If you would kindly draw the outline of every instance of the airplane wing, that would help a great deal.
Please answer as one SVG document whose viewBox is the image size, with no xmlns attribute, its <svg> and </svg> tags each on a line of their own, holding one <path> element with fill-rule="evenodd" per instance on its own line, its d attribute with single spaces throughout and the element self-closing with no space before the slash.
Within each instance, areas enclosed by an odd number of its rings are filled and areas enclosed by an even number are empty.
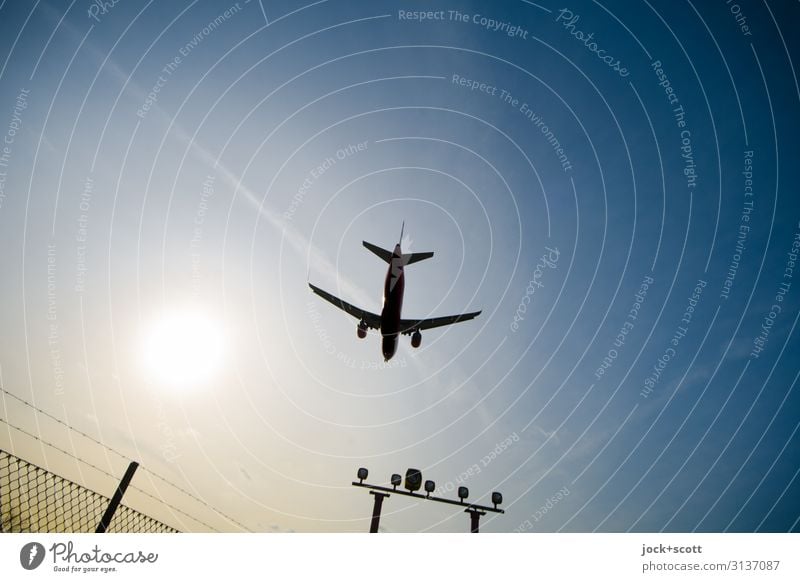
<svg viewBox="0 0 800 582">
<path fill-rule="evenodd" d="M 380 316 L 354 306 L 317 287 L 309 283 L 309 286 L 313 292 L 342 310 L 364 322 L 370 328 L 379 329 L 381 325 L 381 320 Z"/>
<path fill-rule="evenodd" d="M 418 330 L 424 330 L 448 325 L 473 319 L 481 313 L 480 311 L 463 314 L 426 319 L 400 319 L 400 325 L 401 333 L 408 335 L 413 333 Z"/>
</svg>

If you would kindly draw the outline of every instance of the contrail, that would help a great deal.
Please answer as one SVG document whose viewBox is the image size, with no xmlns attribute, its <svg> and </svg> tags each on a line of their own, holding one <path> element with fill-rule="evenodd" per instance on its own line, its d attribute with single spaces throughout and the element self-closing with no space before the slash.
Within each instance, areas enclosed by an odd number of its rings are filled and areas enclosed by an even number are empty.
<svg viewBox="0 0 800 582">
<path fill-rule="evenodd" d="M 351 280 L 338 272 L 335 265 L 327 258 L 319 247 L 315 245 L 301 232 L 296 228 L 279 213 L 265 206 L 251 189 L 243 183 L 242 179 L 231 171 L 208 151 L 196 142 L 177 125 L 173 124 L 174 134 L 196 155 L 203 161 L 217 170 L 226 182 L 233 187 L 235 193 L 241 193 L 244 197 L 272 227 L 283 234 L 284 239 L 289 243 L 290 248 L 303 258 L 308 249 L 315 271 L 320 272 L 329 279 L 339 281 L 340 287 L 345 295 L 362 304 L 368 304 L 375 299 Z"/>
<path fill-rule="evenodd" d="M 335 265 L 325 256 L 324 252 L 278 213 L 266 207 L 249 187 L 244 184 L 241 178 L 227 168 L 211 153 L 193 139 L 156 101 L 152 105 L 148 113 L 149 118 L 157 117 L 166 124 L 171 124 L 171 132 L 194 154 L 221 174 L 227 183 L 234 188 L 234 192 L 242 194 L 245 198 L 273 228 L 282 233 L 290 248 L 304 259 L 308 250 L 315 271 L 331 281 L 338 281 L 342 293 L 351 299 L 362 304 L 372 304 L 375 298 L 366 292 L 349 278 L 338 273 Z M 84 42 L 86 53 L 109 73 L 125 91 L 141 102 L 147 97 L 148 91 L 139 86 L 131 77 L 129 73 L 90 42 Z M 64 21 L 60 24 L 73 38 L 80 40 L 84 35 L 68 22 Z M 45 15 L 52 20 L 57 20 L 57 15 L 52 9 L 45 11 Z"/>
</svg>

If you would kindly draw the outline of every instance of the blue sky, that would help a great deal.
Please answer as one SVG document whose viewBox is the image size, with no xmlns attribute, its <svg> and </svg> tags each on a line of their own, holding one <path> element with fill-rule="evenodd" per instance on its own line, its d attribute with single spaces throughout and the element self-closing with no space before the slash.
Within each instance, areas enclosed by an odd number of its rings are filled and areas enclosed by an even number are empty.
<svg viewBox="0 0 800 582">
<path fill-rule="evenodd" d="M 483 531 L 796 531 L 800 525 L 797 322 L 800 287 L 792 262 L 800 230 L 800 206 L 796 197 L 798 116 L 797 45 L 788 32 L 798 15 L 797 3 L 606 3 L 266 2 L 117 3 L 103 12 L 91 3 L 0 3 L 0 131 L 8 140 L 0 201 L 2 387 L 169 479 L 254 531 L 365 531 L 372 503 L 364 491 L 349 486 L 359 466 L 369 467 L 371 482 L 387 483 L 391 473 L 417 467 L 449 497 L 464 483 L 477 503 L 501 490 L 507 514 L 483 518 Z M 404 316 L 421 318 L 483 309 L 475 321 L 427 332 L 416 351 L 404 337 L 391 366 L 383 367 L 378 336 L 356 339 L 356 321 L 309 293 L 308 280 L 367 310 L 379 312 L 385 264 L 361 246 L 362 239 L 389 248 L 398 240 L 403 220 L 405 252 L 436 251 L 433 259 L 407 267 Z M 53 443 L 115 475 L 124 471 L 124 461 L 6 395 L 2 419 L 41 438 L 40 442 L 14 428 L 0 431 L 0 446 L 102 492 L 114 488 L 113 480 L 41 442 Z M 142 360 L 152 322 L 189 308 L 211 321 L 224 349 L 214 369 L 180 389 L 147 375 Z M 468 518 L 456 510 L 394 497 L 383 506 L 386 531 L 466 531 Z M 139 486 L 221 531 L 239 528 L 144 472 Z M 206 529 L 133 490 L 129 503 L 181 529 Z"/>
</svg>

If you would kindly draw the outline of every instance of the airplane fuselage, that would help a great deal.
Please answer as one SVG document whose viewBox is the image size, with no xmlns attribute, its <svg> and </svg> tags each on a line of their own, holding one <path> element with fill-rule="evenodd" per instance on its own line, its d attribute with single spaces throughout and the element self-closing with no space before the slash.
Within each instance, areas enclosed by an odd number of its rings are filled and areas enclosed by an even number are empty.
<svg viewBox="0 0 800 582">
<path fill-rule="evenodd" d="M 404 271 L 401 247 L 398 243 L 395 248 L 386 274 L 383 297 L 383 304 L 381 315 L 382 352 L 386 362 L 396 354 L 399 333 L 404 290 Z"/>
</svg>

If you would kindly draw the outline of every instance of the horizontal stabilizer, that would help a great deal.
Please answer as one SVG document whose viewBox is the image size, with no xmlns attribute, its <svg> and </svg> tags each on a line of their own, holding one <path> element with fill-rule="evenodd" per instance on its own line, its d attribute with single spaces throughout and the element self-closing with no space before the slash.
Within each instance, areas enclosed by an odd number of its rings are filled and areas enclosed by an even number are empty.
<svg viewBox="0 0 800 582">
<path fill-rule="evenodd" d="M 435 254 L 432 252 L 423 252 L 419 253 L 404 254 L 402 255 L 403 261 L 402 260 L 403 265 L 409 265 L 432 257 Z"/>
<path fill-rule="evenodd" d="M 362 241 L 364 246 L 365 247 L 386 262 L 391 264 L 392 252 L 381 248 L 366 241 Z"/>
</svg>

